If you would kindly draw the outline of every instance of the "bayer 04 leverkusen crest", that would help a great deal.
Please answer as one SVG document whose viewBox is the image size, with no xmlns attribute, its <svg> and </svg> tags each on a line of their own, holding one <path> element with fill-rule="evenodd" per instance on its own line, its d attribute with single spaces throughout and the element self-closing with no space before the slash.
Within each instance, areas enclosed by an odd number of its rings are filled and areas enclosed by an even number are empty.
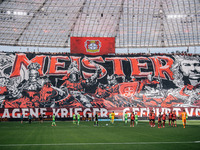
<svg viewBox="0 0 200 150">
<path fill-rule="evenodd" d="M 120 94 L 126 97 L 131 97 L 135 95 L 135 94 L 138 90 L 139 86 L 139 82 L 129 82 L 125 83 L 120 83 L 119 86 L 119 90 Z"/>
<path fill-rule="evenodd" d="M 94 55 L 103 55 L 114 54 L 115 52 L 115 38 L 113 37 L 71 37 L 70 40 L 70 49 L 72 54 L 77 54 Z"/>
<path fill-rule="evenodd" d="M 91 53 L 96 53 L 100 52 L 101 44 L 102 43 L 98 40 L 86 40 L 85 44 L 86 52 Z"/>
</svg>

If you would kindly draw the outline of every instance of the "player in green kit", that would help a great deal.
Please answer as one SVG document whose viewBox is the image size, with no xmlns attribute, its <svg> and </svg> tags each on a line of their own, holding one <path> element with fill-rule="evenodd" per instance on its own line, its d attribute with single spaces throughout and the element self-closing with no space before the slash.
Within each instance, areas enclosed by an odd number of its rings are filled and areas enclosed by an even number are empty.
<svg viewBox="0 0 200 150">
<path fill-rule="evenodd" d="M 52 120 L 52 126 L 56 126 L 55 119 L 55 115 L 53 113 Z"/>
<path fill-rule="evenodd" d="M 73 124 L 76 124 L 76 116 L 77 115 L 73 114 Z"/>
<path fill-rule="evenodd" d="M 109 115 L 110 123 L 112 123 L 112 117 L 111 112 Z"/>
<path fill-rule="evenodd" d="M 138 123 L 138 116 L 136 112 L 135 117 L 136 126 Z"/>
<path fill-rule="evenodd" d="M 128 114 L 126 112 L 124 116 L 125 122 L 126 125 L 128 121 Z"/>
<path fill-rule="evenodd" d="M 78 112 L 77 117 L 77 125 L 79 125 L 80 121 L 80 114 Z"/>
</svg>

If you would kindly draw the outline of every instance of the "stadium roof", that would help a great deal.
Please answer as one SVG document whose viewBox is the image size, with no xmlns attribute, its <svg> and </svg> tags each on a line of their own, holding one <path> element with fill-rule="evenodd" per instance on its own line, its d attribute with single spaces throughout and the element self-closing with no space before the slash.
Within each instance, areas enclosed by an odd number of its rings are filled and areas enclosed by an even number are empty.
<svg viewBox="0 0 200 150">
<path fill-rule="evenodd" d="M 70 47 L 70 37 L 116 37 L 116 48 L 130 48 L 153 47 L 170 47 L 193 46 L 200 46 L 200 0 L 0 0 L 0 45 L 21 46 L 59 47 Z"/>
</svg>

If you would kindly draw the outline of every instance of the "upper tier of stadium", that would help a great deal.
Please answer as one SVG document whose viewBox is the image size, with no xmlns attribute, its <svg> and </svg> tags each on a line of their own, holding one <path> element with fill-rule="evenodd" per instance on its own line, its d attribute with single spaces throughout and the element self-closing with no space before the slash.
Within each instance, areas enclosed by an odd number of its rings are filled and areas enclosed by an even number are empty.
<svg viewBox="0 0 200 150">
<path fill-rule="evenodd" d="M 70 48 L 70 37 L 115 37 L 115 48 L 145 48 L 168 47 L 179 47 L 200 46 L 200 0 L 0 0 L 0 45 L 15 46 L 24 46 L 47 47 L 66 48 Z"/>
</svg>

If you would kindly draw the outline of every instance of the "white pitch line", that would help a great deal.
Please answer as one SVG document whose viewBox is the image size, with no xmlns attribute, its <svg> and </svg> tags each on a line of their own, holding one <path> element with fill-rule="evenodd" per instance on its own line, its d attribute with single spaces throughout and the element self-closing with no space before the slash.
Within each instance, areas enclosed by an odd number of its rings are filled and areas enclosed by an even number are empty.
<svg viewBox="0 0 200 150">
<path fill-rule="evenodd" d="M 45 144 L 0 144 L 0 147 L 10 147 L 25 146 L 71 146 L 86 145 L 142 145 L 146 144 L 144 145 L 160 144 L 196 144 L 194 143 L 199 144 L 200 142 L 200 141 L 187 141 L 183 142 L 134 142 L 118 143 L 61 143 Z"/>
</svg>

